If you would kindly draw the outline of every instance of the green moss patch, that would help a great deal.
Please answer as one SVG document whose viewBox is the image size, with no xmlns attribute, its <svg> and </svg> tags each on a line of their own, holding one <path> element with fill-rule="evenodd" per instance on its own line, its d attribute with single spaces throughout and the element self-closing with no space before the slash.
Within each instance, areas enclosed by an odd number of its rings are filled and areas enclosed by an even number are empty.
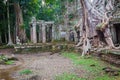
<svg viewBox="0 0 120 80">
<path fill-rule="evenodd" d="M 28 69 L 26 69 L 21 71 L 20 70 L 19 74 L 24 75 L 32 74 L 32 71 Z"/>
</svg>

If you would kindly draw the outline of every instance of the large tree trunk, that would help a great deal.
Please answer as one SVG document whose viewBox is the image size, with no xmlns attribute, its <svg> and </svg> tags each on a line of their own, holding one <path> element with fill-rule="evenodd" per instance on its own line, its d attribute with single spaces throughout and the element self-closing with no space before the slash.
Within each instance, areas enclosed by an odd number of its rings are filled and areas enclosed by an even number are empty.
<svg viewBox="0 0 120 80">
<path fill-rule="evenodd" d="M 68 15 L 68 11 L 69 4 L 68 0 L 66 0 L 66 8 L 67 10 L 66 10 L 64 22 L 65 22 L 65 27 L 67 31 L 66 32 L 66 40 L 69 41 L 69 35 L 68 26 L 69 28 L 68 24 L 69 20 Z"/>
<path fill-rule="evenodd" d="M 8 44 L 6 45 L 13 45 L 13 43 L 11 37 L 11 32 L 10 27 L 10 23 L 9 10 L 9 0 L 7 3 L 7 12 L 8 24 Z"/>
<path fill-rule="evenodd" d="M 7 43 L 8 37 L 7 39 L 7 34 L 5 32 L 5 43 Z"/>
<path fill-rule="evenodd" d="M 16 28 L 17 32 L 16 30 L 17 34 L 17 35 L 22 43 L 26 41 L 26 35 L 23 21 L 22 11 L 20 7 L 19 3 L 14 3 L 14 7 L 16 15 Z"/>
<path fill-rule="evenodd" d="M 5 42 L 6 44 L 8 40 L 7 39 L 7 27 L 5 17 L 7 15 L 3 14 L 4 26 L 5 28 L 4 32 L 5 30 L 4 34 L 5 38 Z"/>
<path fill-rule="evenodd" d="M 114 43 L 113 45 L 112 37 L 110 35 L 112 34 L 108 31 L 110 31 L 108 25 L 109 25 L 109 21 L 111 17 L 112 13 L 111 12 L 113 11 L 114 7 L 113 2 L 114 4 L 114 0 L 105 0 L 107 1 L 101 0 L 95 0 L 93 1 L 95 2 L 91 3 L 87 0 L 80 0 L 82 8 L 82 10 L 83 18 L 82 16 L 83 22 L 82 21 L 83 26 L 82 29 L 83 33 L 82 38 L 83 36 L 82 40 L 83 38 L 82 42 L 83 40 L 83 51 L 82 55 L 85 56 L 83 55 L 89 52 L 91 48 L 91 46 L 92 44 L 93 46 L 93 43 L 97 42 L 99 42 L 95 44 L 97 44 L 101 42 L 101 41 L 100 37 L 101 38 L 105 38 L 104 39 L 101 39 L 106 41 L 105 42 L 109 45 L 108 46 L 111 48 L 115 48 Z M 100 30 L 104 37 L 100 36 L 100 34 L 96 32 L 97 28 L 98 27 L 96 27 L 99 23 L 104 24 L 102 25 Z M 90 44 L 90 40 L 91 42 L 90 38 L 94 40 L 91 40 L 94 42 L 91 44 Z M 105 22 L 100 22 L 103 20 Z M 97 38 L 98 36 L 99 40 Z M 108 14 L 110 15 L 107 15 Z"/>
<path fill-rule="evenodd" d="M 83 13 L 83 40 L 84 38 L 83 43 L 83 51 L 82 56 L 83 56 L 88 53 L 89 53 L 89 52 L 91 48 L 89 37 L 89 31 L 88 18 L 87 10 L 84 0 L 81 0 L 82 9 Z"/>
</svg>

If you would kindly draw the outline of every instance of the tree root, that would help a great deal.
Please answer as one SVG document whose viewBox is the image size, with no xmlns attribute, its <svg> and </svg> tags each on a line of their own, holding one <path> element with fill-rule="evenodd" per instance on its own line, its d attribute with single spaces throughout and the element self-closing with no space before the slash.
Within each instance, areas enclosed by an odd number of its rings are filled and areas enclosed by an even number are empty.
<svg viewBox="0 0 120 80">
<path fill-rule="evenodd" d="M 85 38 L 83 42 L 83 49 L 82 56 L 87 55 L 91 54 L 90 53 L 91 47 L 90 40 L 87 38 Z"/>
</svg>

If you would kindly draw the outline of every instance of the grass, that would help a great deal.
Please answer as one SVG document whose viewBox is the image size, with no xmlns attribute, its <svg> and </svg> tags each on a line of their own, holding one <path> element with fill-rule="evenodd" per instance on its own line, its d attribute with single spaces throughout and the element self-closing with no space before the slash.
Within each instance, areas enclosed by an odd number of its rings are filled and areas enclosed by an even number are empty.
<svg viewBox="0 0 120 80">
<path fill-rule="evenodd" d="M 10 49 L 15 47 L 13 46 L 9 46 L 5 44 L 1 46 L 0 45 L 0 49 Z"/>
<path fill-rule="evenodd" d="M 5 62 L 5 64 L 10 65 L 14 64 L 14 61 L 13 60 L 9 60 Z"/>
<path fill-rule="evenodd" d="M 24 75 L 32 74 L 32 71 L 28 69 L 26 69 L 21 71 L 20 70 L 19 74 Z"/>
<path fill-rule="evenodd" d="M 55 80 L 85 80 L 87 79 L 77 77 L 75 74 L 71 74 L 65 73 L 64 74 L 57 76 L 56 76 Z"/>
<path fill-rule="evenodd" d="M 120 80 L 120 79 L 119 75 L 118 77 L 110 76 L 104 73 L 104 71 L 102 69 L 105 67 L 109 66 L 114 68 L 116 68 L 112 66 L 105 63 L 104 62 L 97 59 L 91 56 L 90 58 L 86 58 L 82 57 L 78 54 L 69 52 L 64 52 L 61 54 L 65 57 L 69 58 L 73 61 L 74 65 L 79 66 L 81 66 L 83 70 L 86 70 L 84 71 L 88 72 L 86 77 L 84 79 L 82 79 L 77 77 L 77 76 L 69 74 L 64 74 L 60 76 L 60 79 L 55 79 L 58 80 L 85 80 L 86 79 L 87 80 Z M 77 79 L 71 79 L 75 77 Z M 90 76 L 90 78 L 88 79 L 87 77 Z M 93 65 L 95 66 L 90 66 Z"/>
<path fill-rule="evenodd" d="M 0 55 L 0 62 L 2 62 L 2 64 L 10 65 L 14 64 L 15 61 L 11 60 L 7 60 L 9 59 L 4 55 Z"/>
</svg>

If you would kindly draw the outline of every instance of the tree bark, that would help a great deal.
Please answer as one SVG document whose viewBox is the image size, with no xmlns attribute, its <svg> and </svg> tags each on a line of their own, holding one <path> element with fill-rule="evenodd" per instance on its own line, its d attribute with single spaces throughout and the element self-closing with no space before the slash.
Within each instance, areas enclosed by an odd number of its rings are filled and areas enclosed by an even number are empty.
<svg viewBox="0 0 120 80">
<path fill-rule="evenodd" d="M 7 1 L 7 12 L 8 24 L 8 44 L 6 45 L 13 45 L 13 43 L 11 37 L 11 32 L 10 27 L 10 23 L 9 10 L 9 1 Z"/>
<path fill-rule="evenodd" d="M 90 41 L 89 38 L 89 29 L 88 20 L 88 16 L 87 11 L 88 13 L 84 0 L 81 0 L 81 3 L 83 15 L 83 49 L 82 56 L 86 55 L 84 54 L 89 54 L 91 47 Z"/>
<path fill-rule="evenodd" d="M 7 34 L 5 32 L 5 43 L 7 43 L 8 37 L 7 39 Z"/>
<path fill-rule="evenodd" d="M 14 7 L 16 16 L 16 28 L 17 32 L 16 30 L 17 34 L 17 35 L 22 43 L 25 42 L 26 42 L 26 35 L 24 26 L 23 19 L 22 11 L 20 7 L 19 3 L 14 3 Z"/>
<path fill-rule="evenodd" d="M 3 17 L 5 30 L 4 29 L 5 33 L 4 31 L 5 41 L 6 44 L 8 40 L 7 39 L 7 31 L 8 33 L 7 28 L 5 17 L 6 16 L 4 12 L 3 14 Z M 5 7 L 4 8 L 5 10 Z"/>
<path fill-rule="evenodd" d="M 83 13 L 82 19 L 83 23 L 82 21 L 83 26 L 82 29 L 83 33 L 82 37 L 83 35 L 83 51 L 82 55 L 84 56 L 87 52 L 88 53 L 91 48 L 91 46 L 93 43 L 97 44 L 101 43 L 100 38 L 98 41 L 97 37 L 104 38 L 104 39 L 107 43 L 109 47 L 114 48 L 115 48 L 115 47 L 113 43 L 111 35 L 110 37 L 111 33 L 109 31 L 109 26 L 108 28 L 109 22 L 109 18 L 110 18 L 112 17 L 108 15 L 111 15 L 110 10 L 111 12 L 114 8 L 113 3 L 115 1 L 111 0 L 107 0 L 105 1 L 103 0 L 94 0 L 93 4 L 92 2 L 91 4 L 88 0 L 80 0 L 80 1 L 82 8 L 82 15 Z M 97 27 L 96 27 L 99 23 L 103 23 L 106 24 L 102 26 L 103 31 L 102 29 L 101 31 L 104 37 L 101 37 L 97 31 L 96 32 Z M 90 39 L 88 38 L 92 38 L 93 40 L 91 41 L 93 41 L 91 45 L 90 43 Z M 104 20 L 104 22 L 102 22 L 100 21 Z M 106 4 L 106 1 L 108 2 Z M 80 43 L 77 45 L 78 46 Z"/>
<path fill-rule="evenodd" d="M 67 31 L 66 32 L 66 40 L 69 41 L 69 37 L 68 26 L 69 19 L 68 18 L 68 10 L 69 4 L 68 0 L 66 0 L 66 10 L 67 8 L 65 15 L 65 20 L 64 18 L 65 22 L 65 27 Z"/>
</svg>

